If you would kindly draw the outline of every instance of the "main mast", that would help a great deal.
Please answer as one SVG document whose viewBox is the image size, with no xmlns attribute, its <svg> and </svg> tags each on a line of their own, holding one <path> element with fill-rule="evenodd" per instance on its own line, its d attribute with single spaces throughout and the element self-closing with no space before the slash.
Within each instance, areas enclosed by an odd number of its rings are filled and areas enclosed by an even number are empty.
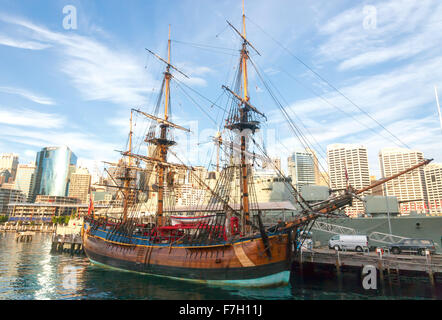
<svg viewBox="0 0 442 320">
<path fill-rule="evenodd" d="M 245 153 L 246 149 L 246 138 L 244 134 L 241 134 L 241 162 L 242 200 L 242 209 L 244 216 L 244 227 L 249 222 L 250 216 L 249 208 L 248 179 L 248 170 L 247 166 Z M 247 49 L 246 34 L 245 21 L 244 0 L 243 1 L 243 13 L 242 17 L 243 23 L 243 36 L 244 40 L 242 45 L 241 56 L 241 61 L 242 65 L 241 68 L 243 76 L 243 97 L 244 101 L 249 101 L 248 93 L 247 64 L 248 53 Z M 242 108 L 240 110 L 241 122 L 248 122 L 248 112 L 243 102 Z M 241 132 L 242 130 L 245 128 L 241 128 Z"/>
<path fill-rule="evenodd" d="M 246 135 L 250 133 L 254 134 L 259 127 L 259 122 L 253 119 L 251 111 L 265 117 L 265 116 L 249 103 L 250 99 L 248 92 L 248 82 L 247 61 L 249 57 L 248 45 L 251 47 L 259 54 L 247 39 L 246 32 L 244 2 L 243 0 L 242 29 L 241 33 L 231 24 L 227 21 L 232 28 L 242 39 L 242 48 L 240 52 L 240 70 L 242 93 L 238 94 L 224 85 L 223 88 L 230 93 L 233 97 L 239 101 L 238 108 L 232 112 L 232 116 L 228 118 L 225 127 L 231 130 L 235 130 L 239 131 L 240 137 L 240 174 L 241 210 L 243 219 L 242 223 L 243 229 L 243 233 L 248 231 L 250 216 L 249 185 L 249 166 L 246 159 L 247 150 Z"/>
<path fill-rule="evenodd" d="M 165 168 L 163 164 L 159 164 L 158 167 L 159 171 L 158 174 L 158 190 L 157 213 L 157 226 L 161 227 L 164 223 L 163 219 L 164 203 L 164 184 Z M 168 121 L 168 114 L 170 94 L 170 83 L 171 75 L 170 71 L 171 47 L 171 41 L 170 37 L 171 33 L 170 26 L 169 24 L 168 52 L 168 58 L 166 68 L 164 75 L 165 79 L 165 93 L 164 116 L 164 120 Z M 156 140 L 159 151 L 160 161 L 165 162 L 167 161 L 167 155 L 168 147 L 174 144 L 173 141 L 167 140 L 167 134 L 168 124 L 160 124 L 160 139 Z"/>
</svg>

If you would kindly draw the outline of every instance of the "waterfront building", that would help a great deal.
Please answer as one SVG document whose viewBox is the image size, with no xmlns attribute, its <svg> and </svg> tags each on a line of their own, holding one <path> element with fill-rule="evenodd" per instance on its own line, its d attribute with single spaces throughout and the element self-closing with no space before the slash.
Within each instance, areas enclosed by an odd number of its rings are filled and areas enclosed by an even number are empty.
<svg viewBox="0 0 442 320">
<path fill-rule="evenodd" d="M 91 176 L 86 168 L 77 168 L 71 175 L 70 179 L 69 190 L 69 197 L 77 198 L 80 199 L 81 203 L 88 203 L 88 197 L 90 189 L 91 181 Z"/>
<path fill-rule="evenodd" d="M 430 214 L 435 215 L 442 215 L 442 163 L 431 163 L 424 167 L 425 184 L 427 192 L 428 202 L 428 207 Z"/>
<path fill-rule="evenodd" d="M 44 148 L 39 152 L 37 153 L 36 162 L 36 176 L 34 192 L 35 195 L 68 196 L 70 174 L 77 162 L 77 158 L 73 152 L 66 146 L 60 147 L 48 147 Z"/>
<path fill-rule="evenodd" d="M 93 191 L 91 192 L 92 198 L 94 205 L 97 204 L 106 205 L 115 204 L 113 201 L 113 195 L 111 192 L 107 192 L 102 190 L 98 191 L 97 189 L 97 191 Z"/>
<path fill-rule="evenodd" d="M 314 168 L 315 182 L 316 185 L 320 185 L 322 180 L 323 182 L 325 179 L 325 178 L 321 176 L 320 168 L 319 166 L 319 162 L 316 153 L 313 149 L 309 148 L 305 148 L 306 152 L 311 154 L 313 159 Z"/>
<path fill-rule="evenodd" d="M 9 170 L 5 169 L 1 169 L 0 172 L 0 186 L 4 184 L 7 184 L 13 181 L 12 176 L 12 175 Z"/>
<path fill-rule="evenodd" d="M 370 179 L 368 162 L 367 149 L 363 145 L 349 144 L 335 144 L 327 146 L 327 158 L 329 171 L 330 187 L 334 190 L 340 190 L 344 189 L 349 185 L 356 189 L 361 189 L 370 185 Z M 354 200 L 353 205 L 345 209 L 346 214 L 353 216 L 364 214 L 365 210 L 364 203 L 358 200 Z M 368 191 L 362 195 L 370 194 L 370 191 Z"/>
<path fill-rule="evenodd" d="M 17 154 L 11 153 L 3 153 L 1 154 L 0 155 L 0 172 L 4 170 L 8 170 L 11 175 L 12 179 L 13 180 L 14 180 L 16 175 L 17 169 L 19 162 L 19 158 Z M 13 181 L 4 181 L 6 183 L 11 182 Z"/>
<path fill-rule="evenodd" d="M 310 151 L 306 151 L 302 152 L 294 152 L 288 159 L 288 175 L 291 179 L 292 183 L 298 191 L 304 185 L 310 185 L 316 183 L 317 177 L 315 174 L 315 163 L 317 163 L 315 155 Z"/>
<path fill-rule="evenodd" d="M 272 158 L 270 159 L 272 163 L 263 162 L 262 167 L 262 169 L 266 169 L 273 170 L 277 169 L 277 170 L 281 171 L 281 159 L 279 158 Z"/>
<path fill-rule="evenodd" d="M 11 189 L 13 188 L 8 188 L 0 187 L 0 215 L 5 215 L 9 214 L 8 208 L 8 204 L 11 202 L 24 202 L 26 198 L 24 194 L 19 190 Z"/>
<path fill-rule="evenodd" d="M 318 182 L 316 184 L 320 186 L 328 186 L 330 185 L 328 172 L 325 172 L 319 171 L 319 175 Z"/>
<path fill-rule="evenodd" d="M 252 189 L 249 193 L 254 193 L 256 196 L 256 201 L 259 203 L 274 202 L 289 201 L 294 202 L 295 200 L 291 188 L 287 186 L 287 182 L 291 182 L 291 178 L 285 178 L 281 177 L 273 170 L 256 170 L 254 173 L 253 185 L 251 183 Z"/>
<path fill-rule="evenodd" d="M 400 210 L 401 214 L 409 214 L 412 210 L 420 213 L 424 213 L 427 207 L 424 168 L 421 167 L 407 174 L 401 176 L 388 182 L 383 185 L 384 195 L 389 196 L 396 196 L 400 204 Z M 379 158 L 382 176 L 384 178 L 388 177 L 395 174 L 423 161 L 424 157 L 422 152 L 403 148 L 384 148 L 379 153 Z"/>
<path fill-rule="evenodd" d="M 203 166 L 197 166 L 193 168 L 195 169 L 188 177 L 188 182 L 196 188 L 202 188 L 206 187 L 200 182 L 206 180 L 208 175 L 208 170 Z"/>
<path fill-rule="evenodd" d="M 382 184 L 378 186 L 373 188 L 371 194 L 374 196 L 382 196 L 384 195 L 383 186 Z M 373 184 L 377 182 L 383 180 L 381 179 L 377 180 L 375 176 L 370 176 L 370 184 Z"/>
<path fill-rule="evenodd" d="M 204 202 L 206 193 L 206 189 L 200 188 L 196 188 L 191 184 L 182 184 L 174 188 L 175 195 L 176 205 L 181 206 L 195 206 L 202 205 Z"/>
<path fill-rule="evenodd" d="M 28 201 L 32 201 L 34 198 L 33 192 L 35 183 L 36 169 L 35 163 L 28 164 L 19 164 L 17 170 L 16 178 L 14 184 L 14 189 L 22 191 Z"/>
<path fill-rule="evenodd" d="M 26 223 L 33 222 L 39 224 L 44 224 L 51 223 L 53 217 L 66 216 L 73 216 L 75 215 L 84 216 L 88 214 L 89 204 L 81 204 L 79 200 L 75 198 L 52 196 L 38 195 L 36 199 L 35 203 L 23 202 L 9 202 L 8 206 L 10 214 L 9 221 L 13 223 L 21 221 Z M 108 205 L 94 204 L 95 214 L 105 214 L 109 207 Z"/>
</svg>

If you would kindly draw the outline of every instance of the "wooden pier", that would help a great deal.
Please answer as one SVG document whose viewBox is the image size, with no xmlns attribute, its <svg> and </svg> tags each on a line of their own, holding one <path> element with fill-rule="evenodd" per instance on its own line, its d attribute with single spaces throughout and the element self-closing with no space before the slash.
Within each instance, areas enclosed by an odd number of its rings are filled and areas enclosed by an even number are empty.
<svg viewBox="0 0 442 320">
<path fill-rule="evenodd" d="M 386 278 L 396 280 L 402 275 L 410 276 L 421 275 L 429 277 L 431 285 L 436 285 L 436 279 L 442 277 L 442 255 L 431 255 L 423 256 L 402 254 L 398 255 L 392 254 L 387 251 L 382 254 L 375 252 L 361 252 L 339 251 L 323 248 L 316 248 L 312 250 L 301 250 L 295 257 L 295 263 L 298 263 L 301 268 L 305 266 L 322 268 L 335 270 L 338 276 L 342 273 L 343 269 L 347 270 L 351 269 L 361 271 L 364 267 L 369 265 L 376 267 L 382 281 Z"/>
<path fill-rule="evenodd" d="M 76 254 L 84 254 L 82 243 L 81 232 L 81 227 L 83 223 L 82 217 L 78 219 L 70 219 L 68 225 L 57 225 L 53 235 L 52 242 L 52 246 L 51 253 L 70 253 L 71 255 Z"/>
<path fill-rule="evenodd" d="M 36 233 L 27 231 L 25 232 L 17 232 L 15 236 L 15 241 L 18 242 L 31 242 L 35 234 Z"/>
<path fill-rule="evenodd" d="M 60 235 L 54 234 L 52 241 L 51 253 L 70 253 L 71 255 L 78 254 L 84 254 L 81 236 L 76 234 L 72 234 Z"/>
</svg>

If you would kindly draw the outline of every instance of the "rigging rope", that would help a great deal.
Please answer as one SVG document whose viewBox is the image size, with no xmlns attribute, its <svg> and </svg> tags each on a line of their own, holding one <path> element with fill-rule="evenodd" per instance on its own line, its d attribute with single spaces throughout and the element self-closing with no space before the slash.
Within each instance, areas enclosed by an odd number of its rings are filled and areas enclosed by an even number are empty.
<svg viewBox="0 0 442 320">
<path fill-rule="evenodd" d="M 362 108 L 354 102 L 337 88 L 318 73 L 314 70 L 302 60 L 281 43 L 269 34 L 261 27 L 256 23 L 250 19 L 251 18 L 246 17 L 249 21 L 259 28 L 260 30 L 277 44 L 288 53 L 323 82 L 334 90 L 345 99 L 358 109 L 368 117 L 375 122 L 401 144 L 407 148 L 410 149 L 410 148 L 406 143 L 401 140 L 389 130 Z"/>
</svg>

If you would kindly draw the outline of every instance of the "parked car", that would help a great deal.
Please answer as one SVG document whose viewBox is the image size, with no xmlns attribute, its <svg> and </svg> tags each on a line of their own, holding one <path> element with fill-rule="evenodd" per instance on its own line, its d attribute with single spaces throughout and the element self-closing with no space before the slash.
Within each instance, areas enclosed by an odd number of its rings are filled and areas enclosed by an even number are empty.
<svg viewBox="0 0 442 320">
<path fill-rule="evenodd" d="M 353 250 L 361 252 L 366 248 L 368 248 L 368 239 L 366 235 L 334 235 L 329 241 L 329 249 L 342 250 L 344 249 L 349 250 Z"/>
<path fill-rule="evenodd" d="M 429 250 L 430 254 L 434 254 L 436 250 L 435 245 L 433 241 L 428 239 L 403 239 L 397 243 L 392 244 L 388 247 L 393 254 L 399 254 L 403 252 L 408 252 L 417 253 L 421 255 L 425 255 L 425 250 Z"/>
</svg>

